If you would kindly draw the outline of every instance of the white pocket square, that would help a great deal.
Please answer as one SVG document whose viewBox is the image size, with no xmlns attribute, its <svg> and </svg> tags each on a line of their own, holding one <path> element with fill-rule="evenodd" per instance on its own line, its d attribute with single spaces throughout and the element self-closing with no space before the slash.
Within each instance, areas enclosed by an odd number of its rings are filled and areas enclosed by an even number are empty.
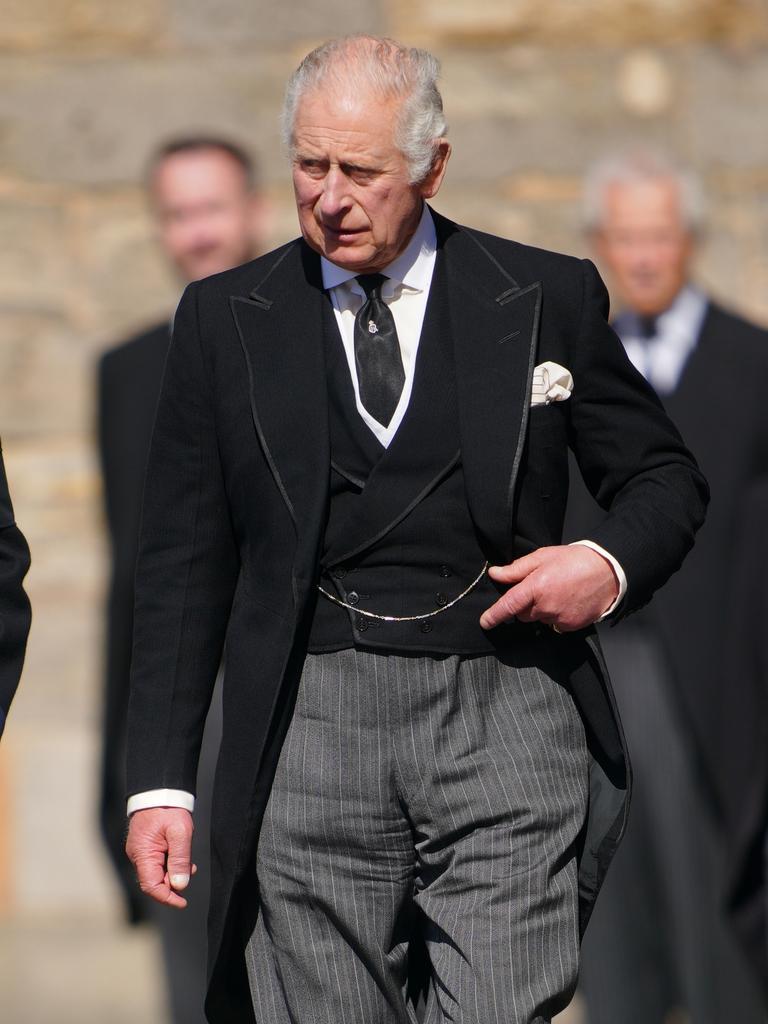
<svg viewBox="0 0 768 1024">
<path fill-rule="evenodd" d="M 567 400 L 570 396 L 573 389 L 573 379 L 571 373 L 564 367 L 554 362 L 547 361 L 534 368 L 531 396 L 531 406 L 546 405 L 556 402 Z"/>
</svg>

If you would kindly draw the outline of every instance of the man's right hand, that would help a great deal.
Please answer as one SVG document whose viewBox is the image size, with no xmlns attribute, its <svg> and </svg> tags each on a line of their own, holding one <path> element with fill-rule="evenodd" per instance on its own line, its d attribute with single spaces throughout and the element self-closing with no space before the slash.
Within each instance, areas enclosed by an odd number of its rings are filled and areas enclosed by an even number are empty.
<svg viewBox="0 0 768 1024">
<path fill-rule="evenodd" d="M 136 869 L 139 885 L 142 891 L 159 902 L 178 908 L 187 906 L 187 900 L 178 894 L 188 886 L 191 875 L 196 871 L 196 866 L 191 864 L 191 843 L 193 831 L 192 814 L 183 808 L 156 807 L 135 811 L 130 819 L 126 848 L 126 853 Z"/>
</svg>

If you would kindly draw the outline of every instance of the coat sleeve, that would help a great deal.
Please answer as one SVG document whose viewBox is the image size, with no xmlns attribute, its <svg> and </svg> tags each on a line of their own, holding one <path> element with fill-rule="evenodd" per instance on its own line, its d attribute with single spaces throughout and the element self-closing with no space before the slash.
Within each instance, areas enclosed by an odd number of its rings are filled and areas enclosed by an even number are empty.
<svg viewBox="0 0 768 1024">
<path fill-rule="evenodd" d="M 30 605 L 23 588 L 23 581 L 30 564 L 29 550 L 25 538 L 16 526 L 0 448 L 0 735 L 2 734 L 10 705 L 17 688 L 22 669 L 31 619 Z"/>
<path fill-rule="evenodd" d="M 152 439 L 146 477 L 135 588 L 134 636 L 129 713 L 127 769 L 128 795 L 160 787 L 195 792 L 197 762 L 204 724 L 223 650 L 225 634 L 239 571 L 239 556 L 231 525 L 217 441 L 211 376 L 204 359 L 199 329 L 196 284 L 187 287 L 177 310 Z"/>
<path fill-rule="evenodd" d="M 607 322 L 608 293 L 591 261 L 584 260 L 583 265 L 583 297 L 578 339 L 573 354 L 574 389 L 569 410 L 570 444 L 588 489 L 608 515 L 588 536 L 616 557 L 627 575 L 628 589 L 618 617 L 642 606 L 681 565 L 704 518 L 709 495 L 708 486 L 695 461 L 654 392 L 630 362 L 619 339 Z"/>
</svg>

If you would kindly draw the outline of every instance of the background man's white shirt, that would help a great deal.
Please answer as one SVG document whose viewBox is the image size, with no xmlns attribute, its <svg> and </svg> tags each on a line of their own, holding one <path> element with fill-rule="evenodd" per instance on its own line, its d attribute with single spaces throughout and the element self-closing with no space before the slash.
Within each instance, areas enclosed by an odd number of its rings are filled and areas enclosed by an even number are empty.
<svg viewBox="0 0 768 1024">
<path fill-rule="evenodd" d="M 621 338 L 628 356 L 635 366 L 660 394 L 669 394 L 676 389 L 686 363 L 696 346 L 708 305 L 706 296 L 694 286 L 688 284 L 679 292 L 671 306 L 656 318 L 656 327 L 654 336 L 650 338 L 641 337 L 637 318 L 631 313 L 620 314 L 614 325 Z"/>
</svg>

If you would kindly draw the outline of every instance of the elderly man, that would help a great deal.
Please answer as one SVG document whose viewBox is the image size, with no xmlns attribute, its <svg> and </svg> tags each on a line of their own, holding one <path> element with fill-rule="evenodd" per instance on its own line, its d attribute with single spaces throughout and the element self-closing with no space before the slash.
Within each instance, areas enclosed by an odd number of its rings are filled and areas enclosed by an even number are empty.
<svg viewBox="0 0 768 1024">
<path fill-rule="evenodd" d="M 680 563 L 703 516 L 707 486 L 666 416 L 604 321 L 605 291 L 591 264 L 522 246 L 455 225 L 429 210 L 450 157 L 434 57 L 387 40 L 357 36 L 324 44 L 305 58 L 287 87 L 285 125 L 302 237 L 248 266 L 188 288 L 178 310 L 150 457 L 138 574 L 129 761 L 129 852 L 146 892 L 181 908 L 190 875 L 191 795 L 201 725 L 226 637 L 227 656 L 223 737 L 214 807 L 209 1021 L 399 1024 L 414 1020 L 408 999 L 424 981 L 426 1021 L 546 1022 L 571 998 L 577 975 L 579 937 L 623 827 L 628 779 L 620 732 L 591 624 L 609 611 L 636 608 Z M 583 544 L 560 545 L 568 443 L 610 516 Z"/>
<path fill-rule="evenodd" d="M 713 493 L 708 519 L 691 558 L 660 592 L 647 610 L 603 635 L 603 644 L 626 734 L 635 780 L 633 814 L 585 943 L 582 976 L 591 1024 L 661 1024 L 675 1008 L 685 1010 L 696 1024 L 763 1020 L 764 1012 L 727 930 L 721 907 L 725 887 L 724 842 L 737 838 L 732 867 L 749 872 L 737 880 L 739 930 L 768 993 L 764 900 L 765 868 L 761 836 L 768 811 L 768 760 L 766 756 L 765 631 L 759 626 L 766 567 L 760 560 L 764 527 L 759 515 L 768 481 L 768 419 L 765 414 L 764 380 L 768 379 L 768 334 L 713 302 L 690 278 L 702 218 L 701 188 L 694 176 L 659 154 L 638 151 L 602 160 L 591 170 L 585 185 L 586 220 L 599 261 L 608 271 L 621 308 L 614 324 L 633 363 L 654 386 L 702 465 Z M 587 495 L 571 500 L 582 507 L 571 527 L 573 537 L 593 528 L 603 515 Z"/>
<path fill-rule="evenodd" d="M 25 539 L 15 522 L 2 456 L 0 448 L 0 737 L 3 732 L 11 703 L 19 682 L 24 659 L 30 623 L 30 605 L 23 588 L 23 581 L 30 564 L 29 550 Z"/>
<path fill-rule="evenodd" d="M 184 920 L 140 894 L 125 855 L 125 757 L 130 664 L 133 639 L 134 577 L 143 486 L 153 422 L 170 338 L 170 316 L 112 348 L 101 357 L 98 368 L 98 443 L 103 476 L 106 518 L 111 543 L 112 571 L 108 590 L 102 776 L 99 811 L 102 833 L 123 893 L 130 922 L 152 919 L 162 940 L 172 1019 L 178 1024 L 204 1022 L 206 900 L 201 898 Z M 239 146 L 222 136 L 180 136 L 162 144 L 151 157 L 147 178 L 147 192 L 161 250 L 184 284 L 249 261 L 256 255 L 265 234 L 265 206 L 258 186 L 253 158 Z M 204 886 L 208 879 L 208 833 L 210 794 L 221 729 L 218 697 L 212 709 L 201 753 L 195 853 Z"/>
</svg>

